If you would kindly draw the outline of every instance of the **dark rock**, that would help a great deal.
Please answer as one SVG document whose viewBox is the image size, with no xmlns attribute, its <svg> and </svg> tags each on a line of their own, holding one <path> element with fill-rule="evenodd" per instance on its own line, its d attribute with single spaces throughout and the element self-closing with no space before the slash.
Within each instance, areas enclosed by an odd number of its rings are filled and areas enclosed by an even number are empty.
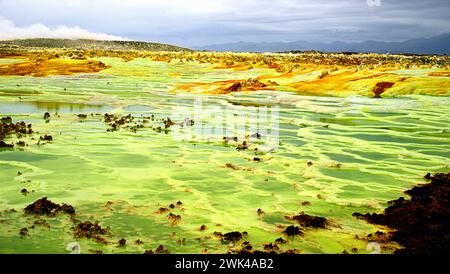
<svg viewBox="0 0 450 274">
<path fill-rule="evenodd" d="M 41 136 L 40 139 L 41 141 L 45 141 L 49 142 L 53 141 L 53 137 L 50 135 L 43 135 L 45 136 Z"/>
<path fill-rule="evenodd" d="M 0 141 L 0 148 L 13 148 L 14 146 L 14 144 L 8 144 L 1 140 Z"/>
<path fill-rule="evenodd" d="M 120 128 L 125 128 L 129 127 L 129 129 L 133 131 L 136 131 L 134 130 L 138 128 L 136 127 L 130 127 L 128 125 L 129 123 L 133 122 L 134 118 L 129 114 L 126 116 L 111 114 L 105 113 L 104 118 L 104 122 L 110 126 L 107 130 L 108 132 L 112 132 L 116 131 Z"/>
<path fill-rule="evenodd" d="M 236 82 L 234 83 L 230 86 L 227 88 L 226 87 L 226 91 L 230 92 L 234 92 L 239 91 L 242 89 L 243 85 L 242 86 L 241 82 Z"/>
<path fill-rule="evenodd" d="M 70 205 L 65 204 L 61 205 L 54 203 L 51 201 L 46 198 L 48 197 L 44 197 L 27 206 L 24 210 L 25 214 L 41 215 L 54 216 L 58 213 L 76 214 L 75 213 L 75 209 Z"/>
<path fill-rule="evenodd" d="M 19 231 L 19 235 L 23 237 L 27 236 L 29 231 L 28 230 L 27 228 L 23 228 Z"/>
<path fill-rule="evenodd" d="M 286 227 L 284 231 L 282 232 L 288 236 L 295 236 L 297 235 L 302 236 L 303 234 L 303 233 L 300 229 L 299 227 L 295 226 L 291 226 L 293 225 Z"/>
<path fill-rule="evenodd" d="M 279 238 L 275 240 L 275 243 L 278 244 L 283 244 L 288 242 L 282 238 Z"/>
<path fill-rule="evenodd" d="M 163 245 L 159 245 L 157 249 L 155 250 L 155 254 L 170 254 L 169 250 L 165 249 Z"/>
<path fill-rule="evenodd" d="M 325 228 L 328 222 L 326 218 L 317 216 L 313 216 L 306 214 L 302 212 L 297 215 L 291 217 L 287 217 L 287 219 L 295 221 L 300 225 L 304 227 L 321 228 Z"/>
<path fill-rule="evenodd" d="M 224 234 L 223 237 L 223 241 L 228 242 L 237 242 L 241 240 L 242 240 L 243 236 L 244 236 L 243 233 L 235 231 L 236 232 L 229 232 Z"/>
<path fill-rule="evenodd" d="M 402 197 L 388 203 L 388 207 L 381 214 L 373 213 L 362 214 L 354 212 L 353 216 L 371 223 L 390 227 L 395 231 L 385 236 L 390 240 L 397 242 L 405 248 L 397 250 L 396 253 L 417 254 L 450 254 L 450 173 L 440 173 L 433 176 L 427 174 L 431 182 L 427 184 L 416 186 L 404 192 L 412 198 L 409 201 Z"/>
<path fill-rule="evenodd" d="M 223 236 L 224 235 L 220 232 L 217 232 L 217 231 L 212 234 L 216 237 L 222 238 Z"/>
<path fill-rule="evenodd" d="M 2 117 L 1 119 L 1 123 L 4 124 L 11 124 L 12 122 L 12 118 L 8 116 L 6 117 Z"/>
<path fill-rule="evenodd" d="M 126 240 L 122 238 L 122 239 L 118 241 L 118 246 L 120 247 L 124 247 L 126 244 Z"/>
<path fill-rule="evenodd" d="M 103 254 L 103 251 L 102 250 L 94 249 L 89 249 L 88 251 L 94 254 Z"/>
<path fill-rule="evenodd" d="M 224 142 L 226 143 L 230 141 L 238 142 L 236 141 L 238 141 L 238 137 L 228 137 L 224 136 L 223 139 Z"/>
<path fill-rule="evenodd" d="M 280 250 L 279 246 L 276 244 L 268 243 L 270 244 L 265 244 L 264 246 L 264 250 L 267 251 L 271 252 L 272 251 L 276 251 Z"/>
<path fill-rule="evenodd" d="M 87 222 L 81 222 L 76 225 L 77 226 L 72 227 L 74 234 L 75 237 L 80 238 L 84 238 L 93 239 L 101 243 L 105 244 L 108 242 L 107 241 L 99 235 L 104 235 L 109 234 L 109 230 L 102 228 L 97 221 L 93 223 L 89 221 L 85 221 Z"/>
<path fill-rule="evenodd" d="M 176 124 L 169 118 L 164 119 L 163 121 L 165 128 L 166 129 L 170 128 L 173 124 L 174 125 Z"/>
<path fill-rule="evenodd" d="M 239 150 L 245 150 L 249 148 L 249 146 L 247 142 L 245 141 L 244 140 L 242 144 L 238 144 L 238 145 L 236 149 Z"/>
<path fill-rule="evenodd" d="M 155 212 L 160 213 L 164 213 L 170 211 L 168 208 L 164 208 L 162 207 L 160 208 Z"/>
<path fill-rule="evenodd" d="M 169 213 L 167 216 L 168 219 L 171 220 L 173 225 L 176 224 L 181 221 L 181 217 L 182 216 L 178 215 L 172 213 Z"/>
<path fill-rule="evenodd" d="M 26 146 L 26 143 L 24 141 L 20 141 L 16 143 L 17 146 L 24 147 Z"/>
<path fill-rule="evenodd" d="M 253 248 L 253 246 L 247 241 L 246 241 L 242 243 L 242 249 L 248 251 L 252 250 Z"/>
</svg>

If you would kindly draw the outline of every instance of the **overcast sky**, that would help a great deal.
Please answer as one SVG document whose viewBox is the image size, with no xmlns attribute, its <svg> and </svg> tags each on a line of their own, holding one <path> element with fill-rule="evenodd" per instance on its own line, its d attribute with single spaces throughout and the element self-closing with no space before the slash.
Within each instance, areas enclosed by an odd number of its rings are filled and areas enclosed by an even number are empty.
<svg viewBox="0 0 450 274">
<path fill-rule="evenodd" d="M 269 0 L 61 0 L 0 0 L 0 39 L 9 39 L 31 37 L 89 38 L 98 39 L 125 39 L 164 42 L 184 46 L 199 46 L 211 44 L 244 41 L 262 42 L 267 41 L 292 41 L 299 40 L 331 42 L 338 41 L 350 42 L 367 40 L 398 41 L 420 37 L 429 37 L 450 32 L 450 0 Z"/>
</svg>

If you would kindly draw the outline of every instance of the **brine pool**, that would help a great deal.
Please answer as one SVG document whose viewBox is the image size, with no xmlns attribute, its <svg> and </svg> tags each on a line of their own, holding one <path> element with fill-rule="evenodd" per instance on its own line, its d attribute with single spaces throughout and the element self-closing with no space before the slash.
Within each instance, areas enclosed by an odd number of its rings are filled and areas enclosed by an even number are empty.
<svg viewBox="0 0 450 274">
<path fill-rule="evenodd" d="M 370 253 L 366 250 L 367 240 L 357 239 L 381 229 L 351 216 L 353 212 L 380 212 L 387 206 L 387 202 L 404 195 L 404 191 L 423 181 L 423 176 L 429 172 L 450 172 L 450 97 L 415 96 L 381 99 L 374 99 L 355 96 L 344 98 L 301 96 L 290 92 L 270 91 L 221 95 L 201 95 L 173 92 L 176 83 L 202 82 L 232 79 L 246 79 L 264 72 L 260 70 L 237 72 L 213 69 L 207 64 L 170 64 L 139 59 L 129 62 L 102 58 L 113 67 L 99 73 L 40 78 L 26 77 L 0 77 L 0 115 L 33 124 L 34 135 L 23 138 L 28 147 L 0 150 L 0 253 L 69 253 L 65 246 L 73 242 L 79 243 L 83 254 L 98 248 L 106 253 L 142 253 L 161 244 L 173 253 L 224 253 L 235 247 L 222 243 L 212 235 L 216 232 L 247 231 L 249 241 L 256 250 L 280 237 L 290 240 L 281 249 L 297 249 L 304 253 L 339 253 L 357 247 L 359 253 Z M 35 226 L 24 238 L 19 235 L 19 229 L 32 226 L 35 218 L 23 215 L 23 207 L 45 196 L 54 202 L 74 205 L 78 219 L 96 221 L 111 230 L 107 246 L 91 240 L 74 238 L 71 228 L 73 224 L 66 215 L 45 218 L 51 227 Z M 109 133 L 102 117 L 105 113 L 130 114 L 138 119 L 154 115 L 156 121 L 168 117 L 176 123 L 167 133 L 152 130 L 152 122 L 134 132 L 125 128 Z M 284 227 L 295 224 L 285 218 L 301 212 L 325 217 L 331 222 L 327 229 L 304 229 L 304 236 L 288 239 L 282 232 Z M 178 201 L 184 204 L 170 211 L 181 216 L 181 222 L 174 224 L 156 210 Z M 246 138 L 250 149 L 237 151 L 235 142 L 224 143 L 222 138 L 238 136 L 241 140 L 258 132 L 262 138 Z M 47 134 L 53 136 L 53 142 L 37 145 L 38 137 Z M 195 125 L 180 127 L 186 119 L 194 120 Z M 236 120 L 257 127 L 236 127 Z M 125 247 L 118 247 L 117 242 L 123 238 L 127 240 Z M 48 123 L 42 118 L 46 111 L 52 115 Z M 31 192 L 26 195 L 20 194 L 23 187 Z M 77 114 L 88 114 L 86 119 L 77 118 Z M 4 141 L 15 142 L 17 138 L 13 136 Z M 133 242 L 138 239 L 144 242 L 140 246 Z M 392 249 L 383 249 L 382 253 L 391 253 Z M 231 117 L 227 122 L 219 117 Z M 265 214 L 256 214 L 261 208 Z M 199 231 L 206 224 L 207 230 Z"/>
</svg>

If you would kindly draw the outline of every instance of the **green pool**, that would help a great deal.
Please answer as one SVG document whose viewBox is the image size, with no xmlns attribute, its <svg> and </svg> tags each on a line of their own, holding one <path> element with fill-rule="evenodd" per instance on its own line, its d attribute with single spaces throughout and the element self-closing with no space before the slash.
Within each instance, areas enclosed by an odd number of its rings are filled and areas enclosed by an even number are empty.
<svg viewBox="0 0 450 274">
<path fill-rule="evenodd" d="M 337 253 L 357 247 L 359 253 L 370 253 L 366 249 L 367 242 L 361 238 L 380 229 L 352 217 L 352 212 L 380 212 L 389 201 L 403 195 L 403 191 L 422 181 L 427 172 L 450 172 L 450 97 L 408 96 L 378 100 L 362 97 L 333 98 L 301 96 L 290 92 L 270 91 L 211 96 L 172 92 L 175 84 L 251 78 L 262 72 L 257 70 L 234 72 L 227 70 L 212 70 L 208 64 L 171 64 L 138 59 L 128 62 L 117 59 L 101 58 L 113 67 L 99 73 L 40 78 L 26 77 L 0 77 L 0 115 L 33 124 L 34 135 L 22 139 L 29 145 L 23 148 L 0 149 L 0 253 L 69 253 L 65 247 L 72 242 L 79 242 L 82 254 L 98 248 L 105 253 L 140 253 L 162 245 L 173 253 L 222 253 L 236 247 L 219 242 L 213 232 L 247 231 L 249 241 L 256 250 L 280 237 L 287 238 L 282 232 L 283 227 L 294 224 L 284 218 L 300 212 L 326 217 L 330 222 L 328 229 L 304 229 L 304 236 L 292 238 L 281 249 L 297 249 L 304 253 Z M 45 218 L 51 227 L 37 226 L 30 228 L 36 219 L 23 214 L 23 207 L 45 196 L 56 203 L 67 203 L 75 207 L 78 220 L 99 220 L 101 226 L 110 228 L 112 235 L 107 237 L 109 244 L 104 245 L 88 239 L 75 239 L 71 229 L 73 223 L 67 215 Z M 135 132 L 125 128 L 109 133 L 103 118 L 104 113 L 131 114 L 137 121 L 153 115 L 154 119 Z M 261 138 L 247 138 L 251 146 L 246 150 L 237 150 L 235 142 L 224 143 L 223 137 L 239 137 L 241 141 L 256 131 L 261 134 Z M 181 216 L 181 221 L 175 224 L 156 210 L 178 201 L 184 203 L 171 211 Z M 166 132 L 153 130 L 160 120 L 169 117 L 176 123 Z M 47 134 L 54 136 L 52 142 L 38 145 L 38 137 Z M 18 232 L 26 226 L 30 233 L 23 238 Z M 127 240 L 125 247 L 119 247 L 116 242 L 123 238 Z M 193 119 L 195 125 L 179 125 L 187 119 Z M 42 118 L 46 111 L 52 115 L 48 123 Z M 77 114 L 88 114 L 86 119 L 78 119 Z M 6 142 L 15 142 L 17 138 L 13 135 Z M 24 187 L 31 193 L 20 194 Z M 200 225 L 206 225 L 207 230 L 200 231 Z M 134 244 L 139 238 L 144 244 Z M 261 208 L 265 214 L 256 214 Z M 384 248 L 383 253 L 393 252 Z"/>
</svg>

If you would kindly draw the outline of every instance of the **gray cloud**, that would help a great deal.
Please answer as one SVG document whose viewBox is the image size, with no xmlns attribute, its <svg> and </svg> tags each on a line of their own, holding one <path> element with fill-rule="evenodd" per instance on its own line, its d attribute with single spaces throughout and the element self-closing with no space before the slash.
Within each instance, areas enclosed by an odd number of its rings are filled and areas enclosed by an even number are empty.
<svg viewBox="0 0 450 274">
<path fill-rule="evenodd" d="M 381 0 L 381 6 L 369 6 L 366 0 L 338 0 L 334 1 L 322 0 L 309 1 L 303 0 L 213 0 L 154 0 L 150 1 L 140 0 L 121 1 L 117 0 L 18 0 L 14 1 L 0 0 L 0 15 L 14 22 L 15 26 L 24 28 L 39 23 L 50 29 L 63 25 L 85 29 L 95 33 L 102 33 L 134 39 L 172 43 L 180 45 L 189 46 L 240 41 L 286 41 L 303 40 L 329 42 L 339 40 L 347 42 L 369 40 L 397 41 L 420 37 L 428 37 L 450 32 L 450 2 L 446 0 Z"/>
</svg>

